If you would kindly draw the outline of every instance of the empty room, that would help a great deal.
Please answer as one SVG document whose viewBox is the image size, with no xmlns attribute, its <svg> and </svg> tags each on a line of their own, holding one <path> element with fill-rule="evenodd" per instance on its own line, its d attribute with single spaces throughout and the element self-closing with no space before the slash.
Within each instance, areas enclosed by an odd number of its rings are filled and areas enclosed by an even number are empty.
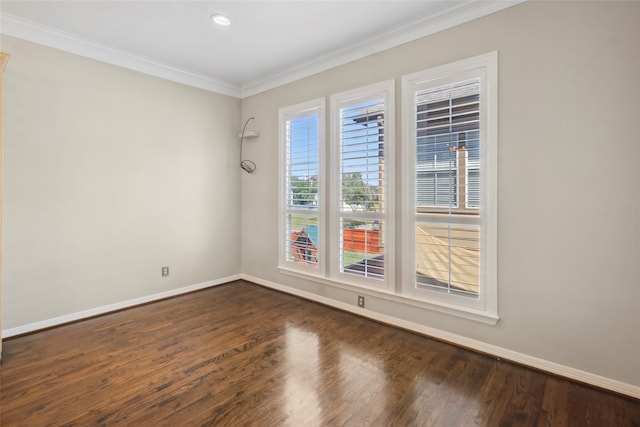
<svg viewBox="0 0 640 427">
<path fill-rule="evenodd" d="M 365 1 L 221 1 L 1 0 L 0 11 L 1 280 L 0 285 L 0 426 L 640 426 L 640 1 Z"/>
</svg>

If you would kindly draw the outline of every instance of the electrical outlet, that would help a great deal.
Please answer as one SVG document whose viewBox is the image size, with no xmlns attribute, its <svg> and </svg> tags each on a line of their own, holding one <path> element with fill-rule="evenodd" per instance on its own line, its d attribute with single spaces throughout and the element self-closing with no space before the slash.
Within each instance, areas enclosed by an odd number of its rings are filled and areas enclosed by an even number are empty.
<svg viewBox="0 0 640 427">
<path fill-rule="evenodd" d="M 365 297 L 363 296 L 358 296 L 358 298 L 357 303 L 358 307 L 364 308 L 365 306 Z"/>
<path fill-rule="evenodd" d="M 169 267 L 167 266 L 163 267 L 162 268 L 162 277 L 170 276 L 169 275 Z"/>
</svg>

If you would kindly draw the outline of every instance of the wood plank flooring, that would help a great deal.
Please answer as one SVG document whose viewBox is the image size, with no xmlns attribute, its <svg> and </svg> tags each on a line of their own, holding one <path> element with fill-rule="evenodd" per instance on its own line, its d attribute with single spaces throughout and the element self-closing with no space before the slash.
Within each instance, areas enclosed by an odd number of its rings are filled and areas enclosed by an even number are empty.
<svg viewBox="0 0 640 427">
<path fill-rule="evenodd" d="M 0 426 L 426 426 L 640 426 L 640 402 L 591 388 L 521 367 L 245 282 L 240 281 L 5 341 L 0 376 Z"/>
</svg>

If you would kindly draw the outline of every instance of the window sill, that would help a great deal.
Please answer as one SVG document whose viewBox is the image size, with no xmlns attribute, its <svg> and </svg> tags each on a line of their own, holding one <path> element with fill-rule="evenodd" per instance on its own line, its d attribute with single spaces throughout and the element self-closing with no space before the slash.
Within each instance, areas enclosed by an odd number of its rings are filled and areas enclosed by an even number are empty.
<svg viewBox="0 0 640 427">
<path fill-rule="evenodd" d="M 307 274 L 284 267 L 278 267 L 278 271 L 283 274 L 345 290 L 368 296 L 420 308 L 427 310 L 439 312 L 489 325 L 496 325 L 499 320 L 499 316 L 479 310 L 466 307 L 449 304 L 437 301 L 427 301 L 389 292 L 351 284 L 325 278 L 317 275 Z"/>
</svg>

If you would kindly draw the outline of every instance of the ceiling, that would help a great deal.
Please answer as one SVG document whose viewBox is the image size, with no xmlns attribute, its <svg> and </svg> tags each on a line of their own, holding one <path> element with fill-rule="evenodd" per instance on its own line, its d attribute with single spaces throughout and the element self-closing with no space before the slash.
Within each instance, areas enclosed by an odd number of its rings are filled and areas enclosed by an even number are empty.
<svg viewBox="0 0 640 427">
<path fill-rule="evenodd" d="M 513 5 L 520 1 L 439 0 L 335 1 L 264 1 L 169 1 L 139 0 L 135 1 L 97 0 L 72 1 L 2 0 L 0 4 L 2 33 L 190 85 L 237 97 L 245 97 L 468 21 Z M 232 23 L 228 28 L 215 25 L 209 17 L 216 12 L 228 16 Z"/>
</svg>

